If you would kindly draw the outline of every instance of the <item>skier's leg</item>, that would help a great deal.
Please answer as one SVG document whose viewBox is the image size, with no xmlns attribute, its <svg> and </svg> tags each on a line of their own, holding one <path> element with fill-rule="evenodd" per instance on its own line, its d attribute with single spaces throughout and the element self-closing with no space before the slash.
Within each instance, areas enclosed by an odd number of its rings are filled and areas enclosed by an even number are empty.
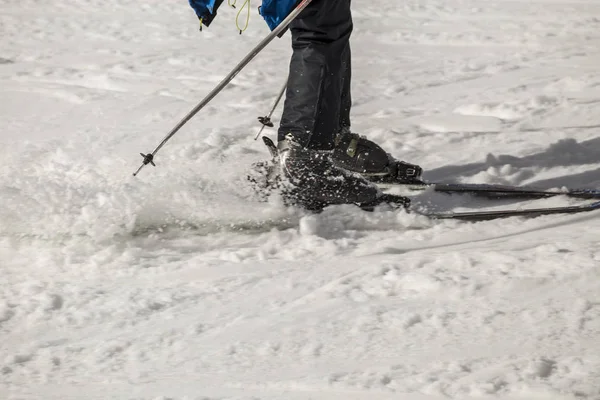
<svg viewBox="0 0 600 400">
<path fill-rule="evenodd" d="M 278 138 L 281 142 L 288 134 L 304 147 L 321 150 L 333 150 L 335 136 L 340 130 L 340 123 L 342 88 L 344 84 L 349 84 L 349 79 L 343 79 L 342 74 L 350 67 L 344 61 L 349 58 L 349 40 L 353 27 L 350 9 L 350 0 L 314 0 L 291 25 L 293 54 L 291 60 L 289 77 L 285 103 Z"/>
<path fill-rule="evenodd" d="M 278 136 L 279 158 L 283 173 L 294 188 L 288 197 L 290 201 L 308 208 L 319 208 L 331 204 L 353 203 L 365 208 L 384 202 L 393 202 L 404 206 L 408 205 L 408 200 L 399 196 L 391 197 L 380 192 L 376 186 L 360 175 L 336 166 L 332 160 L 336 137 L 343 125 L 349 128 L 350 86 L 350 64 L 349 39 L 353 28 L 349 0 L 314 0 L 291 25 L 293 54 L 290 65 L 286 99 Z M 342 101 L 345 108 L 342 114 Z"/>
<path fill-rule="evenodd" d="M 330 149 L 333 134 L 335 150 L 332 159 L 335 164 L 348 170 L 362 174 L 368 179 L 379 182 L 412 182 L 420 179 L 422 171 L 419 166 L 394 159 L 375 143 L 365 138 L 351 133 L 350 112 L 352 105 L 351 87 L 352 69 L 349 37 L 352 30 L 352 18 L 350 12 L 350 0 L 331 0 L 327 5 L 321 0 L 314 9 L 324 13 L 319 19 L 315 16 L 307 17 L 294 27 L 301 32 L 294 31 L 294 55 L 292 59 L 286 103 L 278 140 L 283 140 L 286 134 L 291 134 L 306 147 Z M 318 85 L 317 71 L 312 64 L 303 62 L 310 59 L 315 60 L 320 57 L 325 64 L 319 64 L 328 72 Z M 333 15 L 338 18 L 337 29 L 330 29 L 331 24 L 327 24 L 328 28 L 322 33 L 320 25 Z M 339 71 L 340 84 L 337 86 L 335 70 Z M 317 37 L 321 38 L 318 44 L 310 41 Z M 335 125 L 335 115 L 339 115 L 339 124 Z M 336 101 L 339 92 L 340 101 Z M 330 76 L 331 82 L 326 82 Z M 314 70 L 310 73 L 311 65 Z M 294 72 L 303 71 L 299 74 Z"/>
<path fill-rule="evenodd" d="M 293 54 L 291 60 L 286 99 L 278 137 L 279 158 L 283 173 L 294 188 L 287 200 L 308 208 L 320 208 L 327 205 L 350 203 L 368 207 L 384 202 L 392 202 L 407 206 L 408 200 L 398 196 L 393 198 L 380 192 L 376 186 L 360 175 L 335 166 L 331 159 L 337 134 L 340 130 L 341 106 L 344 85 L 349 85 L 349 80 L 344 80 L 342 76 L 350 66 L 343 61 L 349 60 L 349 39 L 353 28 L 349 0 L 314 0 L 291 25 Z M 349 101 L 349 90 L 345 98 Z"/>
</svg>

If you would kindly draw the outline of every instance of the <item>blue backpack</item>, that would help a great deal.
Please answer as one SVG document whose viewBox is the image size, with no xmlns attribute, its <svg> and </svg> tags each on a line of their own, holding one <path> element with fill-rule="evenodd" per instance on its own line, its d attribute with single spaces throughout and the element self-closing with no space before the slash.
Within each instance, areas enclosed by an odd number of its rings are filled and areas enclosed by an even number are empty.
<svg viewBox="0 0 600 400">
<path fill-rule="evenodd" d="M 259 13 L 265 20 L 270 29 L 273 30 L 287 17 L 299 1 L 300 0 L 262 0 L 262 5 L 259 9 Z M 220 7 L 224 0 L 189 0 L 189 4 L 195 11 L 198 17 L 204 25 L 209 26 L 212 21 L 217 15 L 217 9 Z"/>
</svg>

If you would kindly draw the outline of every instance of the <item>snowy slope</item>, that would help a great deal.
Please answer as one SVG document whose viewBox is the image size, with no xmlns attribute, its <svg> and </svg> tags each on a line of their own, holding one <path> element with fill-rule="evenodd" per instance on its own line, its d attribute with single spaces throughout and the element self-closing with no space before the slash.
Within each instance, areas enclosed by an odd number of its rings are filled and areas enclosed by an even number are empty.
<svg viewBox="0 0 600 400">
<path fill-rule="evenodd" d="M 157 168 L 146 167 L 136 179 L 131 176 L 147 152 L 268 32 L 263 22 L 253 13 L 250 29 L 240 37 L 234 26 L 235 12 L 224 6 L 212 27 L 199 34 L 195 17 L 185 2 L 114 0 L 55 0 L 42 4 L 33 0 L 3 0 L 0 9 L 0 399 L 408 399 L 421 400 L 479 398 L 524 399 L 600 399 L 600 213 L 475 223 L 435 222 L 416 216 L 382 210 L 368 214 L 351 207 L 334 207 L 317 216 L 255 201 L 245 178 L 249 165 L 268 156 L 255 137 L 257 116 L 266 114 L 287 73 L 289 34 L 273 43 L 221 94 L 167 144 L 156 158 Z M 355 0 L 353 129 L 375 140 L 400 159 L 421 163 L 429 180 L 534 185 L 544 187 L 600 187 L 600 2 L 593 0 L 488 1 L 484 0 Z M 418 204 L 439 209 L 483 206 L 441 196 L 422 198 Z M 565 204 L 566 199 L 550 199 L 534 204 Z"/>
</svg>

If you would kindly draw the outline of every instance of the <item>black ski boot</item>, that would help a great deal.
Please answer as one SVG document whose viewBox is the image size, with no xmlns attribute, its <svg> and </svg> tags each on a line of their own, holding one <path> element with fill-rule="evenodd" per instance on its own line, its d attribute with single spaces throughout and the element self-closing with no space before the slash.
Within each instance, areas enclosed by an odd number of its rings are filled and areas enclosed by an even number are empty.
<svg viewBox="0 0 600 400">
<path fill-rule="evenodd" d="M 386 203 L 401 207 L 408 207 L 410 200 L 401 196 L 391 196 L 380 192 L 377 186 L 367 180 L 360 175 L 339 167 L 332 160 L 333 151 L 321 151 L 305 148 L 289 137 L 279 143 L 277 150 L 282 173 L 291 184 L 291 188 L 284 196 L 289 203 L 312 210 L 319 210 L 329 205 L 340 204 L 354 204 L 369 211 L 379 204 Z"/>
<path fill-rule="evenodd" d="M 421 179 L 422 169 L 417 165 L 395 160 L 392 156 L 387 153 L 377 144 L 359 135 L 344 131 L 339 134 L 336 138 L 336 145 L 332 157 L 333 162 L 337 166 L 353 172 L 357 172 L 370 181 L 378 183 L 402 183 L 400 184 L 422 183 Z"/>
</svg>

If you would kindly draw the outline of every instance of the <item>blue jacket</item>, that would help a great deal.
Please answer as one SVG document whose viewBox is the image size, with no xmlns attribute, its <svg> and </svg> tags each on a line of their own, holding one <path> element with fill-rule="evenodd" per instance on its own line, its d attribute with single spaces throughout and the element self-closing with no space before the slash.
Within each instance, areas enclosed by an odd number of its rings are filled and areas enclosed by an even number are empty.
<svg viewBox="0 0 600 400">
<path fill-rule="evenodd" d="M 271 30 L 275 29 L 289 14 L 297 4 L 299 0 L 262 0 L 262 5 L 259 9 L 260 14 L 265 20 Z M 201 20 L 204 25 L 209 26 L 212 21 L 217 15 L 217 9 L 220 7 L 224 0 L 189 0 L 189 3 Z"/>
</svg>

